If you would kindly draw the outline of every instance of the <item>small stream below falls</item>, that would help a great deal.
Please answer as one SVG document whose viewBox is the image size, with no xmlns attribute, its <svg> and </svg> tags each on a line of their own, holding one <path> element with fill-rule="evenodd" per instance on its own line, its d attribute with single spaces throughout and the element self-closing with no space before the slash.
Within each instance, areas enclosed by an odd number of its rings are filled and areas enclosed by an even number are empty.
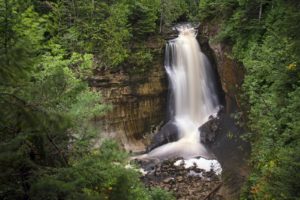
<svg viewBox="0 0 300 200">
<path fill-rule="evenodd" d="M 168 125 L 162 128 L 166 134 L 170 134 L 166 137 L 176 138 L 150 149 L 147 153 L 133 157 L 134 159 L 150 161 L 159 161 L 177 158 L 182 158 L 186 164 L 193 163 L 199 168 L 206 171 L 214 170 L 218 175 L 222 170 L 226 177 L 225 181 L 233 186 L 230 193 L 224 189 L 227 196 L 239 189 L 242 182 L 239 178 L 245 176 L 243 170 L 245 153 L 238 151 L 243 147 L 248 146 L 239 139 L 229 140 L 225 132 L 232 132 L 235 134 L 240 134 L 241 130 L 235 127 L 233 119 L 227 114 L 223 113 L 222 121 L 220 126 L 225 134 L 217 135 L 216 140 L 213 144 L 207 145 L 200 142 L 200 133 L 199 128 L 209 120 L 212 116 L 217 117 L 218 113 L 221 108 L 214 76 L 214 71 L 208 59 L 202 51 L 196 38 L 197 32 L 195 28 L 189 24 L 182 24 L 175 27 L 178 33 L 178 37 L 167 42 L 165 53 L 165 68 L 168 75 L 171 92 L 170 109 L 171 117 Z M 172 127 L 172 131 L 168 130 L 168 127 Z"/>
</svg>

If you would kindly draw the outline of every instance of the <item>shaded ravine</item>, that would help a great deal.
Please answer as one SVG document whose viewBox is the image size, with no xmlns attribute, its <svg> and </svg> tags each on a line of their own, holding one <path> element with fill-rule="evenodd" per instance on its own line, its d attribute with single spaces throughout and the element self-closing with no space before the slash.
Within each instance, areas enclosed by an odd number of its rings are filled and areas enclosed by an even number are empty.
<svg viewBox="0 0 300 200">
<path fill-rule="evenodd" d="M 187 162 L 195 162 L 198 168 L 208 172 L 211 169 L 219 172 L 223 170 L 222 179 L 224 183 L 219 192 L 223 196 L 227 199 L 234 199 L 238 197 L 239 191 L 242 184 L 247 173 L 245 167 L 245 155 L 249 152 L 248 145 L 238 137 L 243 131 L 236 126 L 233 119 L 225 109 L 220 113 L 219 89 L 216 85 L 215 73 L 207 57 L 202 53 L 198 42 L 196 38 L 197 33 L 197 29 L 188 24 L 175 27 L 179 34 L 177 38 L 168 41 L 166 46 L 165 55 L 165 68 L 168 75 L 170 87 L 172 91 L 169 105 L 170 121 L 163 126 L 161 130 L 154 138 L 154 145 L 150 146 L 148 153 L 133 157 L 133 158 L 146 161 L 147 165 L 155 167 L 159 161 L 170 160 L 181 157 Z M 217 133 L 212 141 L 208 144 L 202 141 L 203 134 L 199 132 L 202 126 L 212 119 L 212 115 L 214 119 L 217 115 L 220 123 Z M 233 133 L 235 138 L 228 138 L 228 133 Z M 151 177 L 154 175 L 150 173 L 145 177 Z M 246 150 L 240 150 L 241 146 Z M 200 142 L 200 135 L 202 143 Z"/>
</svg>

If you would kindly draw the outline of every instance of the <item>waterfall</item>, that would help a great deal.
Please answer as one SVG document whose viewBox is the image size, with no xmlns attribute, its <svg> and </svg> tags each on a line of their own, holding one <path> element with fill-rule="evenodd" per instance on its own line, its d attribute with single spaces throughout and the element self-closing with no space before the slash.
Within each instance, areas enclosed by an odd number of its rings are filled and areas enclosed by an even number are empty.
<svg viewBox="0 0 300 200">
<path fill-rule="evenodd" d="M 172 111 L 172 120 L 179 130 L 179 140 L 175 142 L 169 143 L 159 147 L 144 155 L 141 157 L 148 158 L 152 158 L 165 159 L 171 157 L 181 157 L 188 158 L 200 156 L 209 159 L 213 157 L 211 153 L 200 143 L 200 134 L 198 130 L 199 127 L 208 120 L 209 116 L 217 112 L 219 103 L 214 86 L 211 66 L 206 56 L 202 53 L 198 42 L 196 38 L 197 32 L 191 25 L 187 24 L 175 27 L 179 33 L 178 37 L 167 42 L 165 53 L 165 66 L 170 82 L 172 89 L 172 95 L 174 104 Z"/>
<path fill-rule="evenodd" d="M 165 61 L 165 67 L 172 85 L 172 91 L 174 95 L 175 110 L 174 117 L 175 122 L 180 130 L 181 137 L 190 137 L 196 140 L 200 134 L 193 135 L 195 129 L 207 121 L 209 116 L 216 112 L 218 106 L 218 102 L 213 83 L 209 78 L 213 76 L 210 64 L 206 56 L 201 52 L 199 44 L 196 38 L 196 30 L 188 25 L 182 25 L 176 29 L 179 31 L 179 37 L 168 42 L 166 46 Z"/>
</svg>

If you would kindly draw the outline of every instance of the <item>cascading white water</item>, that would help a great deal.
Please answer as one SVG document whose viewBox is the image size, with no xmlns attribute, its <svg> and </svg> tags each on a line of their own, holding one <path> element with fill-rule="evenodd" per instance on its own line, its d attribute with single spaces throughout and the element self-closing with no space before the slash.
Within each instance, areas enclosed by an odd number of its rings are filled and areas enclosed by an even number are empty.
<svg viewBox="0 0 300 200">
<path fill-rule="evenodd" d="M 187 137 L 199 141 L 199 134 L 193 134 L 198 127 L 208 120 L 208 117 L 216 111 L 218 103 L 216 96 L 216 92 L 214 90 L 213 83 L 210 82 L 209 78 L 212 77 L 211 71 L 211 67 L 205 55 L 201 52 L 200 47 L 196 38 L 196 30 L 188 25 L 183 25 L 178 27 L 179 35 L 176 39 L 169 41 L 166 47 L 166 58 L 165 67 L 172 84 L 175 101 L 175 122 L 180 130 L 181 137 Z"/>
<path fill-rule="evenodd" d="M 151 158 L 166 159 L 172 157 L 180 157 L 188 158 L 200 156 L 209 159 L 213 157 L 200 142 L 200 135 L 198 129 L 201 125 L 207 121 L 209 116 L 217 112 L 218 108 L 218 101 L 213 81 L 211 81 L 212 74 L 211 67 L 208 60 L 205 55 L 201 52 L 199 44 L 196 38 L 196 29 L 187 24 L 176 27 L 180 35 L 177 38 L 169 41 L 166 46 L 165 63 L 165 67 L 169 77 L 172 86 L 172 90 L 174 98 L 174 122 L 178 129 L 180 138 L 178 141 L 166 144 L 155 149 L 148 153 L 141 156 L 141 158 Z"/>
</svg>

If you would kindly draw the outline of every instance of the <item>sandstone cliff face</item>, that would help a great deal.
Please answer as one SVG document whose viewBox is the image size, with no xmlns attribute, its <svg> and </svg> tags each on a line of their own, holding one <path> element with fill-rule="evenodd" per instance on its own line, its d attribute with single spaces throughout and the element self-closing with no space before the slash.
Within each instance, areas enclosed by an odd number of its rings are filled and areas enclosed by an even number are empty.
<svg viewBox="0 0 300 200">
<path fill-rule="evenodd" d="M 163 60 L 158 58 L 152 67 L 147 73 L 136 75 L 129 75 L 128 73 L 120 72 L 114 72 L 106 70 L 96 72 L 90 83 L 93 88 L 102 94 L 104 102 L 112 105 L 112 110 L 110 111 L 104 116 L 97 120 L 97 123 L 100 127 L 103 137 L 113 138 L 119 141 L 127 151 L 139 152 L 145 150 L 145 145 L 147 145 L 152 136 L 150 133 L 153 133 L 158 125 L 165 119 L 167 94 L 167 77 L 164 70 L 163 64 Z"/>
<path fill-rule="evenodd" d="M 208 56 L 213 64 L 217 69 L 218 74 L 222 89 L 224 93 L 225 98 L 226 112 L 230 113 L 240 108 L 240 101 L 239 96 L 244 77 L 244 70 L 243 66 L 229 56 L 231 51 L 230 46 L 222 43 L 214 43 L 209 41 L 209 38 L 214 38 L 218 32 L 219 27 L 216 25 L 202 25 L 199 31 L 200 33 L 199 38 L 202 49 Z"/>
</svg>

